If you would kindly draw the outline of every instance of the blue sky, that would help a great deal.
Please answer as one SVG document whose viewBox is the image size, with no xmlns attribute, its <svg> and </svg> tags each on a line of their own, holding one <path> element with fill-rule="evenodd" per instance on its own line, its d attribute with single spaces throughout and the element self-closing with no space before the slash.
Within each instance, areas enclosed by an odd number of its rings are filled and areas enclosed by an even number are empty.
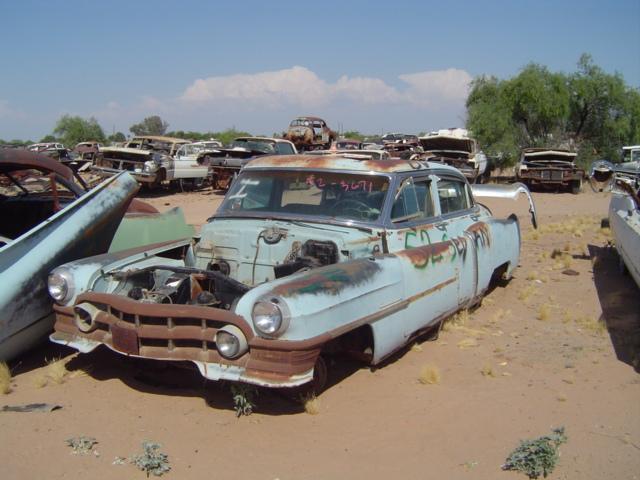
<svg viewBox="0 0 640 480">
<path fill-rule="evenodd" d="M 475 75 L 488 74 L 506 79 L 532 60 L 555 70 L 572 72 L 581 53 L 588 52 L 606 72 L 620 72 L 628 84 L 640 88 L 640 1 L 469 1 L 447 2 L 413 1 L 376 2 L 356 1 L 275 1 L 211 2 L 186 0 L 180 2 L 51 0 L 11 2 L 0 3 L 0 66 L 0 139 L 38 139 L 51 132 L 61 114 L 95 116 L 108 134 L 114 129 L 127 134 L 130 125 L 157 113 L 174 129 L 206 131 L 233 127 L 265 135 L 283 131 L 292 117 L 303 114 L 322 115 L 332 127 L 374 133 L 389 131 L 417 132 L 462 125 L 467 84 Z"/>
</svg>

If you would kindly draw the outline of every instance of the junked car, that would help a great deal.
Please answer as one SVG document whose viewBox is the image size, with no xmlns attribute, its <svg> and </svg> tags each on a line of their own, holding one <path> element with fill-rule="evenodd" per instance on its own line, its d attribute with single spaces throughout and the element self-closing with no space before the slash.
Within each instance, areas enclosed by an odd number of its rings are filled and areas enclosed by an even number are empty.
<svg viewBox="0 0 640 480">
<path fill-rule="evenodd" d="M 487 177 L 487 157 L 480 149 L 478 143 L 475 139 L 470 137 L 469 133 L 466 129 L 456 128 L 442 129 L 419 138 L 420 143 L 425 153 L 425 157 L 430 161 L 438 161 L 452 166 L 458 169 L 473 183 L 477 182 L 480 183 Z"/>
<path fill-rule="evenodd" d="M 597 186 L 599 190 L 610 189 L 614 186 L 617 180 L 619 180 L 633 186 L 640 183 L 640 144 L 633 146 L 626 146 L 622 148 L 622 162 L 617 163 L 606 160 L 597 160 L 592 163 L 589 176 L 592 184 Z"/>
<path fill-rule="evenodd" d="M 219 189 L 227 189 L 243 167 L 247 163 L 254 158 L 265 155 L 289 155 L 298 153 L 295 146 L 291 141 L 278 138 L 260 137 L 237 137 L 228 148 L 214 150 L 203 155 L 203 163 L 210 165 L 213 187 Z"/>
<path fill-rule="evenodd" d="M 51 340 L 87 353 L 104 344 L 122 355 L 160 360 L 193 362 L 206 379 L 235 381 L 271 387 L 293 387 L 309 383 L 320 390 L 326 378 L 325 356 L 344 351 L 352 353 L 375 365 L 459 309 L 477 304 L 495 279 L 509 278 L 518 265 L 520 241 L 519 222 L 515 214 L 506 219 L 494 218 L 488 209 L 476 202 L 470 185 L 459 171 L 446 165 L 396 160 L 362 160 L 339 156 L 262 156 L 245 165 L 220 206 L 195 239 L 147 246 L 116 258 L 93 257 L 60 266 L 50 273 L 49 284 L 57 318 Z M 513 196 L 518 193 L 511 185 L 503 192 L 496 185 L 493 191 L 483 190 L 482 196 Z M 529 195 L 524 185 L 517 189 Z"/>
<path fill-rule="evenodd" d="M 365 149 L 361 150 L 345 149 L 335 149 L 333 150 L 316 150 L 305 152 L 304 155 L 339 155 L 354 159 L 364 159 L 385 160 L 391 158 L 389 154 L 386 150 L 376 149 Z"/>
<path fill-rule="evenodd" d="M 26 151 L 0 151 L 0 272 L 3 287 L 0 291 L 0 361 L 10 360 L 44 338 L 52 330 L 53 320 L 51 300 L 47 293 L 47 275 L 52 268 L 62 263 L 100 253 L 138 246 L 152 241 L 173 239 L 190 236 L 194 230 L 187 226 L 181 211 L 176 210 L 162 214 L 152 207 L 133 198 L 138 188 L 137 183 L 125 173 L 107 180 L 93 190 L 87 191 L 79 176 L 53 159 Z"/>
<path fill-rule="evenodd" d="M 184 161 L 173 159 L 180 146 L 191 143 L 187 140 L 170 137 L 156 136 L 136 136 L 122 147 L 102 147 L 91 170 L 104 177 L 107 177 L 126 170 L 141 184 L 151 188 L 157 187 L 164 181 L 177 182 L 181 180 L 197 181 L 206 177 L 209 169 L 198 166 L 194 167 L 189 159 Z"/>
<path fill-rule="evenodd" d="M 584 170 L 577 167 L 575 161 L 577 153 L 562 149 L 531 148 L 527 148 L 522 151 L 521 160 L 516 167 L 516 180 L 530 186 L 538 186 L 558 189 L 567 188 L 574 194 L 578 194 L 581 189 Z"/>
<path fill-rule="evenodd" d="M 285 139 L 291 141 L 299 151 L 318 149 L 326 149 L 330 148 L 332 141 L 336 140 L 337 136 L 336 132 L 330 129 L 324 120 L 318 117 L 310 116 L 296 118 L 291 122 L 287 131 L 284 136 Z"/>
<path fill-rule="evenodd" d="M 621 270 L 627 270 L 640 289 L 640 191 L 637 183 L 631 183 L 621 179 L 617 179 L 610 201 L 608 218 L 611 230 L 620 259 Z"/>
</svg>

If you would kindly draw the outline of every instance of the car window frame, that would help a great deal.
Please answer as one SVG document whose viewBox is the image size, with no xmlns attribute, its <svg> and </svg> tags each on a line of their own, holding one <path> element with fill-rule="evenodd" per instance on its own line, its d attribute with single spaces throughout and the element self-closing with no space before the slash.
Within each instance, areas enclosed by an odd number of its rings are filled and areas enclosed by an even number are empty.
<svg viewBox="0 0 640 480">
<path fill-rule="evenodd" d="M 467 214 L 474 211 L 477 205 L 474 200 L 468 181 L 465 179 L 455 177 L 457 176 L 442 174 L 438 174 L 437 182 L 435 184 L 434 192 L 437 197 L 437 210 L 438 216 L 445 220 Z M 462 183 L 464 187 L 464 191 L 468 204 L 467 208 L 462 209 L 451 212 L 443 213 L 439 195 L 438 192 L 438 186 L 441 181 L 452 181 Z"/>
<path fill-rule="evenodd" d="M 438 210 L 436 210 L 436 204 L 433 197 L 433 192 L 434 176 L 429 172 L 424 171 L 417 174 L 411 173 L 399 177 L 396 186 L 397 193 L 393 195 L 389 195 L 389 204 L 387 208 L 386 223 L 393 229 L 404 229 L 435 222 L 438 217 Z M 417 216 L 403 220 L 398 220 L 394 221 L 391 216 L 394 204 L 399 195 L 400 189 L 409 178 L 413 185 L 418 182 L 426 182 L 431 204 L 431 215 L 427 215 Z M 439 208 L 439 203 L 437 206 Z"/>
</svg>

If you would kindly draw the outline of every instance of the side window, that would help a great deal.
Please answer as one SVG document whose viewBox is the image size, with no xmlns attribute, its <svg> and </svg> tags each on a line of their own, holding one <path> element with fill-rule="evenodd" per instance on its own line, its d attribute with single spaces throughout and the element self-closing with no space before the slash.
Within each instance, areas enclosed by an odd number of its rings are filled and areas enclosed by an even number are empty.
<svg viewBox="0 0 640 480">
<path fill-rule="evenodd" d="M 429 217 L 433 216 L 434 212 L 429 186 L 429 180 L 414 180 L 409 177 L 400 187 L 392 208 L 391 218 L 392 222 L 399 222 Z"/>
<path fill-rule="evenodd" d="M 293 149 L 292 149 L 290 144 L 282 142 L 279 142 L 275 144 L 276 150 L 278 154 L 285 155 L 294 154 Z"/>
<path fill-rule="evenodd" d="M 438 183 L 438 194 L 442 215 L 452 213 L 470 208 L 471 204 L 465 183 L 454 180 L 440 180 Z"/>
</svg>

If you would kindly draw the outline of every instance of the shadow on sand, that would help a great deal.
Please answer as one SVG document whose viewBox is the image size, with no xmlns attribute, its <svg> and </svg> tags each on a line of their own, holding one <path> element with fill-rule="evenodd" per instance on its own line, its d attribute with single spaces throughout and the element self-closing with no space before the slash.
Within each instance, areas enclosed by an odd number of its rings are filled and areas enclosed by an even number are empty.
<svg viewBox="0 0 640 480">
<path fill-rule="evenodd" d="M 620 272 L 619 257 L 614 248 L 589 245 L 589 251 L 594 261 L 593 273 L 595 285 L 602 311 L 602 319 L 606 324 L 617 358 L 621 361 L 633 367 L 640 374 L 640 290 L 631 277 Z"/>
<path fill-rule="evenodd" d="M 202 398 L 208 407 L 233 411 L 234 406 L 230 382 L 220 381 L 210 381 L 202 377 L 196 367 L 190 362 L 167 362 L 123 357 L 101 346 L 91 353 L 80 355 L 70 360 L 67 364 L 68 371 L 81 370 L 94 379 L 100 381 L 118 379 L 131 388 L 140 392 L 156 395 Z M 305 394 L 303 389 L 272 389 L 257 387 L 254 412 L 267 415 L 290 415 L 304 412 L 304 405 L 300 397 Z M 344 358 L 328 360 L 330 366 L 325 391 L 331 388 L 361 368 L 366 368 L 363 364 Z"/>
</svg>

